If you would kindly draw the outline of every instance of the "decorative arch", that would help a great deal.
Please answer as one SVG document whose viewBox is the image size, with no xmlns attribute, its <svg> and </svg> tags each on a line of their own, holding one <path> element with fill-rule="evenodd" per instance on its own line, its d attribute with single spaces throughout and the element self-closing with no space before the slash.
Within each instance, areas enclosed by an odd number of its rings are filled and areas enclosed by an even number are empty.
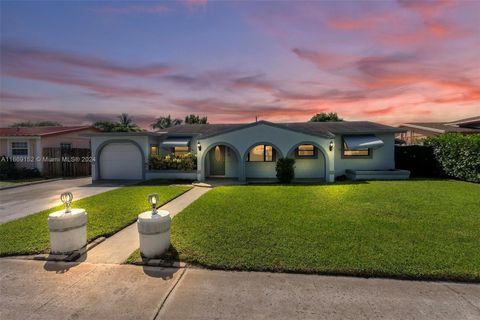
<svg viewBox="0 0 480 320">
<path fill-rule="evenodd" d="M 98 146 L 95 153 L 96 165 L 95 164 L 96 170 L 97 179 L 101 179 L 100 159 L 101 153 L 106 146 L 112 143 L 130 143 L 136 146 L 140 153 L 142 158 L 142 179 L 145 180 L 146 174 L 145 176 L 146 171 L 145 166 L 146 161 L 144 152 L 142 148 L 136 141 L 129 139 L 111 139 L 105 141 Z"/>
<path fill-rule="evenodd" d="M 324 161 L 324 165 L 325 179 L 327 179 L 329 165 L 328 160 L 328 155 L 324 148 L 322 146 L 315 142 L 311 141 L 302 141 L 298 143 L 297 143 L 290 148 L 286 156 L 288 157 L 291 153 L 295 151 L 295 150 L 299 145 L 308 144 L 314 145 L 320 152 L 322 154 Z"/>
<path fill-rule="evenodd" d="M 236 147 L 229 143 L 228 142 L 220 141 L 221 142 L 216 142 L 209 145 L 202 154 L 201 160 L 203 175 L 205 178 L 207 174 L 206 169 L 206 158 L 208 154 L 211 150 L 217 146 L 225 146 L 233 150 L 239 162 L 238 165 L 238 179 L 240 180 L 242 179 L 242 175 L 241 166 L 240 168 L 242 157 L 241 159 L 240 153 Z"/>
<path fill-rule="evenodd" d="M 242 161 L 244 164 L 245 162 L 248 154 L 251 149 L 259 145 L 269 145 L 273 147 L 277 153 L 279 157 L 283 157 L 283 152 L 282 154 L 281 149 L 274 144 L 270 142 L 263 141 L 261 142 L 257 142 L 247 148 L 243 156 Z"/>
</svg>

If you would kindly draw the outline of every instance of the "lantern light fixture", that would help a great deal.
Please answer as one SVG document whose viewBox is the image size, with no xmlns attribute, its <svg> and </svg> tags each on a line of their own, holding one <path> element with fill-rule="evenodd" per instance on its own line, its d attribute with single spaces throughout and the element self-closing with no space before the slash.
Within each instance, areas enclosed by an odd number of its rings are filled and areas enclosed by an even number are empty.
<svg viewBox="0 0 480 320">
<path fill-rule="evenodd" d="M 152 209 L 152 215 L 157 214 L 157 209 L 158 197 L 158 193 L 152 193 L 154 194 L 149 194 L 148 199 Z"/>
<path fill-rule="evenodd" d="M 334 142 L 332 141 L 334 140 L 330 141 L 329 146 L 329 150 L 332 151 L 334 147 Z"/>
<path fill-rule="evenodd" d="M 197 147 L 198 151 L 201 151 L 201 145 L 200 141 L 197 141 Z"/>
<path fill-rule="evenodd" d="M 60 199 L 65 206 L 65 213 L 70 213 L 71 211 L 71 210 L 70 206 L 73 199 L 73 194 L 70 192 L 65 192 L 61 194 Z"/>
</svg>

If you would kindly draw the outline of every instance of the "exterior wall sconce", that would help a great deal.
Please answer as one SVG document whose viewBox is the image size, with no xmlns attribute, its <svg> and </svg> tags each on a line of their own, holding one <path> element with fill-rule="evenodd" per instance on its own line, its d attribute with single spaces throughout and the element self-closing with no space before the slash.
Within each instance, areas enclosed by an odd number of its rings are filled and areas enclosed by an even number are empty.
<svg viewBox="0 0 480 320">
<path fill-rule="evenodd" d="M 157 209 L 158 197 L 158 193 L 152 193 L 154 194 L 149 194 L 148 198 L 152 209 L 152 215 L 154 215 L 158 213 Z"/>
<path fill-rule="evenodd" d="M 332 141 L 330 141 L 329 146 L 329 150 L 332 151 L 334 147 L 334 142 Z"/>
<path fill-rule="evenodd" d="M 197 141 L 197 147 L 198 151 L 201 151 L 201 145 L 200 141 Z"/>
<path fill-rule="evenodd" d="M 65 206 L 65 213 L 71 213 L 71 210 L 70 206 L 73 199 L 73 194 L 70 192 L 66 192 L 61 194 L 60 199 Z"/>
</svg>

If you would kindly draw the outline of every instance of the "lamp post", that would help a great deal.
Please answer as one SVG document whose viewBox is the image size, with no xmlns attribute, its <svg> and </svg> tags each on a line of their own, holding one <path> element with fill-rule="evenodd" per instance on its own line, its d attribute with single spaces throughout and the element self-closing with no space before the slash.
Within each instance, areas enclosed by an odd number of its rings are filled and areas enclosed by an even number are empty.
<svg viewBox="0 0 480 320">
<path fill-rule="evenodd" d="M 65 206 L 65 213 L 71 213 L 71 208 L 70 206 L 73 199 L 73 194 L 70 192 L 65 192 L 61 194 L 60 199 Z"/>
<path fill-rule="evenodd" d="M 60 199 L 65 206 L 65 210 L 59 210 L 48 215 L 48 222 L 50 234 L 51 252 L 54 254 L 69 254 L 85 247 L 87 240 L 87 214 L 84 209 L 77 208 L 73 209 L 71 207 L 73 196 L 72 192 L 65 192 L 61 194 Z"/>
<path fill-rule="evenodd" d="M 170 246 L 170 228 L 171 218 L 169 212 L 165 210 L 158 210 L 157 207 L 159 201 L 158 197 L 158 193 L 148 194 L 148 200 L 151 207 L 151 210 L 139 214 L 137 222 L 140 244 L 140 250 L 143 256 L 147 258 L 157 258 L 163 254 Z"/>
<path fill-rule="evenodd" d="M 158 193 L 153 193 L 148 195 L 149 202 L 151 206 L 152 210 L 152 215 L 154 215 L 158 214 L 157 208 L 156 206 L 158 202 Z"/>
</svg>

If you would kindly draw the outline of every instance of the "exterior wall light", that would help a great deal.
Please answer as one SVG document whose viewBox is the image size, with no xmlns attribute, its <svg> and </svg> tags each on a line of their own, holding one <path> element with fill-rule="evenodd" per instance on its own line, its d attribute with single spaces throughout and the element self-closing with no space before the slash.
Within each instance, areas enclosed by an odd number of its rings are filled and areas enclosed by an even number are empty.
<svg viewBox="0 0 480 320">
<path fill-rule="evenodd" d="M 330 141 L 329 146 L 329 150 L 332 151 L 334 147 L 334 142 L 332 141 L 334 140 Z"/>
<path fill-rule="evenodd" d="M 149 194 L 148 198 L 152 209 L 152 215 L 158 214 L 157 213 L 158 211 L 156 206 L 158 202 L 158 193 L 152 193 L 154 194 Z"/>
<path fill-rule="evenodd" d="M 200 141 L 197 141 L 197 147 L 198 151 L 201 151 L 201 145 Z"/>
<path fill-rule="evenodd" d="M 71 213 L 71 210 L 70 206 L 73 199 L 73 194 L 70 192 L 66 192 L 61 194 L 60 199 L 65 206 L 65 213 Z"/>
</svg>

